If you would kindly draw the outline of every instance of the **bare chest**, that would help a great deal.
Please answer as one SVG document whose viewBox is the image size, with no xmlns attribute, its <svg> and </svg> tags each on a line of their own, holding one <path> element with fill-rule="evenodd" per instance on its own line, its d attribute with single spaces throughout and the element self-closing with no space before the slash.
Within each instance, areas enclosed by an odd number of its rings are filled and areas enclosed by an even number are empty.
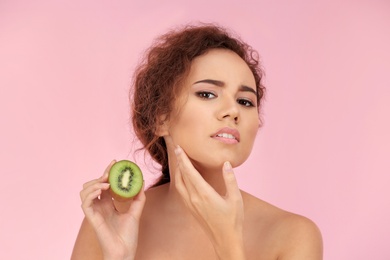
<svg viewBox="0 0 390 260">
<path fill-rule="evenodd" d="M 153 259 L 173 259 L 214 259 L 214 250 L 208 238 L 200 228 L 199 226 L 189 225 L 175 225 L 162 221 L 157 225 L 154 223 L 149 223 L 149 225 L 142 225 L 141 224 L 137 250 L 136 260 Z"/>
<path fill-rule="evenodd" d="M 137 250 L 136 260 L 147 260 L 151 259 L 172 260 L 176 259 L 181 260 L 216 259 L 216 257 L 212 243 L 200 227 L 196 225 L 182 226 L 182 227 L 161 222 L 159 226 L 154 224 L 148 225 L 141 225 Z M 261 238 L 254 234 L 249 230 L 244 231 L 245 248 L 247 259 L 254 259 L 258 260 L 267 259 L 277 259 L 276 255 L 276 251 L 274 247 L 266 237 Z"/>
</svg>

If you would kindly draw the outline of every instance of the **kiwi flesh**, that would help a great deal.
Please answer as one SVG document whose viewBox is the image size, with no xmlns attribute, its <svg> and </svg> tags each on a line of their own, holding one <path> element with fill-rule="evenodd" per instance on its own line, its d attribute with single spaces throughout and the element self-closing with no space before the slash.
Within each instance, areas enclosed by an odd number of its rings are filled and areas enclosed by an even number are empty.
<svg viewBox="0 0 390 260">
<path fill-rule="evenodd" d="M 110 184 L 110 190 L 114 199 L 118 201 L 125 201 L 132 198 L 137 195 L 140 191 L 143 185 L 143 177 L 142 172 L 138 166 L 138 165 L 133 162 L 126 160 L 122 160 L 117 162 L 111 167 L 108 180 Z"/>
</svg>

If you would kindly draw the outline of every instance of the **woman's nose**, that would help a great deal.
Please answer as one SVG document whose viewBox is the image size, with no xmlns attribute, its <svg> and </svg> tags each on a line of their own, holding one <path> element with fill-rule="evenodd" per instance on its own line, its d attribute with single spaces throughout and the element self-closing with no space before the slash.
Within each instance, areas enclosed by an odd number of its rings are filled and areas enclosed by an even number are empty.
<svg viewBox="0 0 390 260">
<path fill-rule="evenodd" d="M 237 123 L 239 122 L 239 110 L 238 105 L 240 105 L 236 102 L 235 98 L 229 97 L 228 99 L 227 97 L 222 100 L 218 118 L 220 120 L 228 120 L 230 119 Z"/>
</svg>

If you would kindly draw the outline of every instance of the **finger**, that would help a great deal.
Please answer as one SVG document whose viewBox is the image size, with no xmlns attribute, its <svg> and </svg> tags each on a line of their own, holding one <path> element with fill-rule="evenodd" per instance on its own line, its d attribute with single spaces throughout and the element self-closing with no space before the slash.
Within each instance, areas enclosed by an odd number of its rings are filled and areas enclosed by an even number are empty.
<svg viewBox="0 0 390 260">
<path fill-rule="evenodd" d="M 97 190 L 95 190 L 87 195 L 86 196 L 82 202 L 82 208 L 85 214 L 87 215 L 88 211 L 89 213 L 92 207 L 93 203 L 93 201 L 101 194 L 101 190 L 99 189 Z"/>
<path fill-rule="evenodd" d="M 106 168 L 104 172 L 102 177 L 101 178 L 106 180 L 107 178 L 108 180 L 109 172 L 111 168 L 116 162 L 116 160 L 112 160 L 108 166 Z"/>
<path fill-rule="evenodd" d="M 108 201 L 111 202 L 112 202 L 112 196 L 109 189 L 110 189 L 110 185 L 111 184 L 107 183 L 108 185 L 103 188 L 102 187 L 102 192 L 100 196 L 100 200 L 104 202 Z"/>
<path fill-rule="evenodd" d="M 184 201 L 187 205 L 188 207 L 189 203 L 189 196 L 188 191 L 186 187 L 183 179 L 181 170 L 179 168 L 175 173 L 174 182 L 175 180 L 175 186 L 178 192 L 181 196 Z"/>
<path fill-rule="evenodd" d="M 194 213 L 198 210 L 195 209 L 206 200 L 208 201 L 212 198 L 216 198 L 221 197 L 217 193 L 203 178 L 200 174 L 195 168 L 192 164 L 188 157 L 178 145 L 177 149 L 178 161 L 178 169 L 175 173 L 175 178 L 177 182 L 178 188 L 177 188 L 183 199 L 187 207 Z"/>
<path fill-rule="evenodd" d="M 239 190 L 236 178 L 231 165 L 230 162 L 226 161 L 223 166 L 223 176 L 226 187 L 226 196 L 229 197 L 241 197 L 241 194 Z"/>
<path fill-rule="evenodd" d="M 102 181 L 101 182 L 101 177 L 97 179 L 94 179 L 83 184 L 83 189 L 85 189 L 97 183 L 101 183 Z"/>
<path fill-rule="evenodd" d="M 80 193 L 80 197 L 82 201 L 84 201 L 88 198 L 90 194 L 95 192 L 97 190 L 106 190 L 109 186 L 109 184 L 107 183 L 96 183 L 93 185 L 89 186 L 81 191 Z"/>
<path fill-rule="evenodd" d="M 199 192 L 199 193 L 203 193 L 204 189 L 209 189 L 211 188 L 199 173 L 194 167 L 188 157 L 179 145 L 178 147 L 175 149 L 175 153 L 177 158 L 178 165 L 181 172 L 181 175 L 184 182 L 185 186 L 190 193 Z"/>
<path fill-rule="evenodd" d="M 106 168 L 103 175 L 100 179 L 103 182 L 108 182 L 109 172 L 111 168 L 116 162 L 116 160 L 112 160 L 111 162 Z M 112 200 L 112 196 L 110 192 L 109 191 L 109 187 L 111 186 L 107 186 L 107 188 L 103 190 L 101 195 L 100 198 L 103 201 L 107 201 L 111 202 Z"/>
<path fill-rule="evenodd" d="M 107 184 L 108 183 L 102 183 L 100 184 L 96 184 L 95 186 L 91 187 L 83 194 L 82 201 L 82 208 L 86 214 L 91 207 L 92 207 L 94 199 L 95 201 L 101 193 L 102 191 L 102 189 L 106 188 Z"/>
<path fill-rule="evenodd" d="M 87 219 L 92 223 L 94 222 L 93 219 L 95 219 L 95 211 L 94 204 L 96 200 L 98 200 L 99 195 L 101 195 L 102 191 L 102 189 L 97 189 L 87 195 L 86 196 L 82 203 L 81 207 Z"/>
</svg>

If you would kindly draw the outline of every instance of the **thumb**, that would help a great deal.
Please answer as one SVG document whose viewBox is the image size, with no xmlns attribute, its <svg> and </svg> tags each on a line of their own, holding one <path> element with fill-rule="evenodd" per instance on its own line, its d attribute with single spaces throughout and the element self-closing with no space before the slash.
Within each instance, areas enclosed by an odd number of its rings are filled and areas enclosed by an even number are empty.
<svg viewBox="0 0 390 260">
<path fill-rule="evenodd" d="M 146 201 L 146 198 L 144 188 L 145 183 L 143 183 L 143 185 L 140 191 L 133 199 L 131 203 L 130 207 L 127 212 L 127 214 L 133 215 L 135 219 L 139 220 L 142 214 L 143 209 Z"/>
</svg>

